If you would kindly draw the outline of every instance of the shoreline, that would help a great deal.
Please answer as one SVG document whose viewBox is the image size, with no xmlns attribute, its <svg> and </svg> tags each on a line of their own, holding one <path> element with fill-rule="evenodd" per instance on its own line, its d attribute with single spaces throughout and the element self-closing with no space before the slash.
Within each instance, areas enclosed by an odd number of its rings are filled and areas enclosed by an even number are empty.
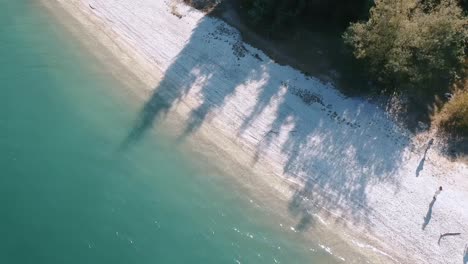
<svg viewBox="0 0 468 264">
<path fill-rule="evenodd" d="M 287 211 L 287 200 L 290 195 L 291 191 L 298 188 L 299 183 L 277 177 L 265 167 L 259 165 L 254 168 L 250 168 L 244 164 L 250 164 L 250 157 L 243 155 L 244 151 L 229 139 L 220 134 L 213 138 L 213 129 L 201 129 L 199 133 L 188 138 L 182 144 L 175 142 L 187 156 L 193 155 L 198 157 L 195 164 L 205 161 L 210 164 L 211 168 L 227 176 L 224 180 L 233 184 L 238 191 L 243 192 L 246 196 L 251 198 L 250 203 L 269 205 L 262 208 L 275 216 L 274 221 L 268 225 L 279 225 L 278 230 L 296 235 L 298 231 L 293 230 L 294 222 L 290 215 L 281 212 Z M 49 3 L 43 3 L 44 7 L 65 29 L 73 38 L 77 38 L 84 49 L 88 52 L 104 66 L 108 67 L 109 71 L 117 81 L 122 82 L 131 93 L 132 104 L 136 101 L 140 103 L 148 96 L 148 89 L 129 67 L 119 60 L 119 56 L 105 50 L 102 42 L 96 43 L 92 42 L 93 35 L 85 30 L 90 30 L 84 21 L 77 25 L 78 21 L 74 16 L 71 20 L 60 11 L 69 12 L 60 5 L 55 6 Z M 310 250 L 314 251 L 313 247 L 318 247 L 327 254 L 340 261 L 349 256 L 361 259 L 366 259 L 361 253 L 351 250 L 349 243 L 344 241 L 338 234 L 334 234 L 324 225 L 309 231 L 296 239 L 313 244 Z M 157 131 L 171 138 L 170 131 L 181 131 L 181 126 L 184 122 L 178 111 L 174 111 L 162 120 L 158 121 L 157 129 L 163 126 L 163 131 Z M 229 152 L 215 143 L 223 142 L 224 147 L 228 146 Z M 231 156 L 235 151 L 239 154 L 234 160 Z M 262 174 L 266 177 L 257 177 Z M 310 237 L 315 237 L 311 242 Z M 197 165 L 202 167 L 207 165 Z M 114 51 L 119 50 L 117 47 Z"/>
<path fill-rule="evenodd" d="M 406 213 L 410 219 L 405 224 L 411 228 L 413 224 L 419 227 L 414 233 L 420 231 L 420 224 L 409 212 L 424 214 L 427 208 L 425 201 L 415 206 L 401 206 L 405 201 L 432 195 L 432 187 L 439 185 L 450 186 L 454 180 L 447 175 L 460 171 L 459 180 L 466 167 L 451 164 L 430 150 L 432 164 L 427 164 L 422 174 L 427 171 L 439 173 L 438 167 L 447 168 L 449 172 L 427 182 L 415 192 L 409 188 L 419 184 L 411 174 L 409 181 L 404 182 L 404 176 L 409 170 L 413 174 L 419 162 L 420 151 L 424 144 L 414 143 L 414 137 L 390 124 L 385 115 L 373 106 L 359 100 L 342 98 L 334 88 L 317 80 L 306 78 L 290 67 L 278 66 L 259 51 L 243 44 L 232 29 L 182 4 L 151 3 L 141 0 L 142 7 L 130 6 L 141 12 L 134 25 L 124 24 L 130 17 L 119 17 L 119 12 L 109 12 L 110 1 L 91 1 L 93 9 L 82 1 L 53 1 L 62 7 L 88 30 L 89 35 L 108 48 L 111 54 L 150 89 L 159 86 L 156 92 L 161 91 L 160 97 L 173 102 L 164 113 L 164 119 L 174 123 L 194 123 L 196 130 L 187 139 L 191 141 L 204 140 L 219 147 L 220 152 L 210 155 L 249 168 L 262 179 L 255 179 L 268 185 L 286 199 L 298 203 L 300 214 L 313 210 L 317 211 L 312 218 L 323 219 L 329 225 L 346 231 L 342 237 L 348 237 L 347 242 L 367 255 L 375 254 L 379 262 L 390 261 L 405 263 L 411 258 L 422 263 L 434 254 L 444 253 L 444 257 L 455 254 L 459 241 L 448 245 L 444 252 L 434 252 L 433 246 L 424 244 L 424 237 L 404 236 L 407 230 L 403 224 L 403 235 L 394 217 Z M 237 90 L 219 98 L 212 90 L 206 91 L 202 88 L 213 79 L 220 79 L 216 84 L 222 86 L 230 77 L 228 73 L 232 70 L 239 71 L 234 65 L 220 64 L 216 57 L 237 61 L 239 65 L 253 68 L 254 74 L 241 76 L 250 80 L 231 84 Z M 161 40 L 154 44 L 145 38 L 153 34 L 140 24 L 157 18 L 147 16 L 147 10 L 161 12 L 162 18 L 170 21 L 156 21 L 167 27 L 167 32 L 159 32 Z M 395 137 L 400 147 L 395 150 L 387 146 L 395 143 L 382 137 L 372 143 L 378 148 L 383 146 L 390 148 L 390 154 L 378 153 L 359 138 L 368 133 L 371 137 L 393 130 L 389 137 Z M 184 85 L 177 78 L 188 74 L 195 79 L 187 83 L 193 87 L 174 97 L 172 90 L 163 89 L 169 85 Z M 203 53 L 203 45 L 222 41 L 229 42 L 227 48 L 219 56 Z M 468 231 L 463 225 L 468 218 L 467 212 L 458 212 L 459 220 L 447 219 L 441 224 L 455 226 Z M 462 188 L 467 185 L 466 179 L 457 189 L 460 204 L 467 200 L 468 195 Z M 190 58 L 200 51 L 215 68 L 197 62 L 197 58 Z M 395 203 L 388 206 L 378 201 L 382 198 L 388 198 L 391 202 L 397 192 L 404 192 L 403 198 L 397 198 Z M 353 107 L 376 111 L 375 115 L 361 117 L 359 113 L 353 112 Z M 306 122 L 315 121 L 322 122 L 326 128 L 296 125 L 300 121 Z M 312 150 L 324 145 L 331 146 L 335 144 L 350 145 L 345 148 L 327 149 L 323 148 L 317 153 Z M 383 157 L 402 165 L 396 169 L 387 164 L 379 167 L 377 163 L 384 162 Z M 272 93 L 265 100 L 261 100 L 264 85 L 268 87 L 279 85 L 278 89 L 264 89 Z M 347 188 L 355 188 L 360 180 L 365 182 L 356 191 L 341 194 Z M 296 93 L 306 94 L 310 99 L 310 105 L 300 100 Z M 269 80 L 274 73 L 291 78 L 284 80 Z M 215 100 L 213 108 L 203 108 L 205 100 Z M 328 103 L 338 101 L 338 105 L 332 105 L 333 114 L 327 115 Z M 332 168 L 341 166 L 344 170 L 337 173 L 328 173 Z M 165 53 L 152 48 L 162 43 L 166 45 L 158 48 L 168 49 Z M 213 51 L 225 48 L 222 44 L 214 43 Z M 177 65 L 193 65 L 192 69 L 185 71 Z M 444 263 L 445 258 L 438 258 L 429 263 Z M 258 99 L 263 104 L 261 109 L 251 100 Z M 343 133 L 326 133 L 335 130 L 343 126 Z M 374 121 L 376 125 L 365 127 L 365 121 Z M 294 116 L 299 111 L 303 111 L 310 116 Z M 314 202 L 302 202 L 309 196 L 314 198 Z M 213 29 L 217 36 L 205 36 Z M 125 8 L 125 4 L 113 3 L 118 8 Z M 345 157 L 331 162 L 338 154 Z M 392 256 L 388 259 L 376 250 Z M 201 152 L 207 153 L 213 150 L 209 147 Z M 182 17 L 171 14 L 175 9 Z M 316 86 L 311 89 L 301 88 L 309 85 Z M 312 163 L 311 167 L 304 168 L 303 164 Z M 348 172 L 351 180 L 342 177 Z M 134 28 L 145 28 L 135 33 Z M 204 117 L 201 122 L 197 119 L 200 115 Z M 316 171 L 326 174 L 316 176 Z M 296 186 L 297 191 L 291 190 L 291 186 Z M 332 180 L 320 180 L 327 176 Z M 281 119 L 278 125 L 274 118 Z M 300 187 L 312 185 L 310 189 Z M 322 167 L 321 163 L 331 163 Z M 368 243 L 376 247 L 370 249 Z M 382 231 L 384 235 L 375 236 Z M 396 214 L 391 214 L 396 207 Z M 441 228 L 432 232 L 437 233 Z M 336 186 L 342 184 L 344 188 Z"/>
</svg>

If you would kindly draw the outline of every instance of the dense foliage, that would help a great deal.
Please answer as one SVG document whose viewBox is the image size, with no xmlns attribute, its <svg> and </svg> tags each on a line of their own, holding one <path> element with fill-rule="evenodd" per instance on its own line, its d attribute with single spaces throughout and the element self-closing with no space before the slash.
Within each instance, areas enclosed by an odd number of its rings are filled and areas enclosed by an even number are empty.
<svg viewBox="0 0 468 264">
<path fill-rule="evenodd" d="M 242 0 L 244 7 L 248 9 L 249 15 L 254 22 L 258 24 L 268 25 L 273 29 L 281 29 L 301 23 L 301 25 L 316 25 L 318 21 L 320 26 L 347 26 L 350 21 L 355 21 L 359 18 L 365 17 L 373 0 Z"/>
<path fill-rule="evenodd" d="M 343 71 L 342 76 L 346 76 L 351 73 L 351 79 L 373 80 L 373 86 L 377 91 L 398 92 L 404 93 L 410 97 L 410 102 L 423 108 L 425 104 L 434 98 L 436 94 L 440 95 L 448 91 L 454 82 L 463 83 L 466 78 L 466 55 L 468 39 L 468 0 L 241 0 L 243 8 L 247 11 L 249 20 L 274 34 L 287 38 L 294 35 L 294 30 L 298 28 L 338 32 L 344 32 L 343 39 L 346 46 L 350 48 L 356 60 L 350 62 L 340 48 L 331 52 L 341 55 L 339 63 L 350 66 Z M 449 101 L 441 113 L 440 124 L 448 131 L 455 132 L 459 135 L 468 136 L 468 92 L 465 87 L 464 92 L 459 92 L 454 100 Z"/>
<path fill-rule="evenodd" d="M 367 22 L 353 23 L 344 34 L 345 42 L 351 46 L 356 58 L 364 61 L 367 68 L 371 75 L 381 87 L 394 90 L 404 91 L 419 95 L 432 95 L 436 92 L 448 88 L 450 83 L 462 72 L 467 36 L 467 20 L 457 2 L 452 0 L 377 0 L 370 12 L 370 17 Z"/>
</svg>

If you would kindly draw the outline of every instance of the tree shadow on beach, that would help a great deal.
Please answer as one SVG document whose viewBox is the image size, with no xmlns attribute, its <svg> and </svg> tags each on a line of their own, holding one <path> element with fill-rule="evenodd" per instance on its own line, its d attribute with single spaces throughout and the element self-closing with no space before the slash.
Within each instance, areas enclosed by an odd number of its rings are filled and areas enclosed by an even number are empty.
<svg viewBox="0 0 468 264">
<path fill-rule="evenodd" d="M 136 122 L 122 145 L 126 146 L 139 140 L 154 124 L 157 119 L 163 116 L 173 107 L 180 103 L 184 103 L 184 99 L 189 92 L 193 92 L 192 96 L 201 103 L 191 111 L 187 120 L 184 131 L 180 137 L 182 139 L 198 130 L 205 121 L 210 118 L 211 112 L 222 107 L 226 99 L 235 92 L 235 88 L 244 83 L 263 78 L 261 75 L 264 71 L 262 64 L 249 64 L 257 66 L 242 70 L 241 60 L 247 56 L 249 52 L 243 43 L 237 31 L 229 27 L 222 22 L 212 18 L 206 17 L 200 21 L 197 27 L 192 34 L 190 40 L 180 52 L 166 71 L 163 78 L 143 107 L 139 114 Z M 214 58 L 211 54 L 213 50 L 220 52 L 221 58 Z M 232 55 L 236 56 L 236 61 L 232 61 Z M 230 60 L 224 60 L 224 57 L 230 57 Z M 253 57 L 257 60 L 261 60 L 261 57 Z"/>
<path fill-rule="evenodd" d="M 348 221 L 365 221 L 370 210 L 366 195 L 367 186 L 384 181 L 398 190 L 398 180 L 394 175 L 402 160 L 403 149 L 409 144 L 409 138 L 402 135 L 394 125 L 374 106 L 363 100 L 345 98 L 326 84 L 301 74 L 290 67 L 277 65 L 261 52 L 243 43 L 240 33 L 219 20 L 205 16 L 199 21 L 190 38 L 164 74 L 164 76 L 138 114 L 136 121 L 122 144 L 126 148 L 139 141 L 155 125 L 156 121 L 179 104 L 185 104 L 191 109 L 179 138 L 181 140 L 194 133 L 203 125 L 213 123 L 232 126 L 237 132 L 236 137 L 247 140 L 256 136 L 255 157 L 251 165 L 255 166 L 258 161 L 268 159 L 265 153 L 273 151 L 285 157 L 282 176 L 302 182 L 301 187 L 295 190 L 288 207 L 291 215 L 298 218 L 297 230 L 305 230 L 314 223 L 314 208 L 322 208 L 352 217 Z M 242 102 L 242 96 L 253 104 L 245 106 Z M 339 99 L 339 105 L 332 105 Z"/>
</svg>

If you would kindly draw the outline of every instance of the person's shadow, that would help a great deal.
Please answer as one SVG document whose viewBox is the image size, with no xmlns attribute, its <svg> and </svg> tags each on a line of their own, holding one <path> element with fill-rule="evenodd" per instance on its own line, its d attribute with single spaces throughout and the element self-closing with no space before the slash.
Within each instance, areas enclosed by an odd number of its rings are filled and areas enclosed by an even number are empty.
<svg viewBox="0 0 468 264">
<path fill-rule="evenodd" d="M 424 218 L 424 222 L 422 226 L 422 230 L 424 230 L 429 223 L 431 219 L 432 215 L 432 209 L 435 203 L 436 199 L 437 198 L 433 198 L 433 199 L 429 205 L 429 208 L 427 213 L 425 217 Z"/>
<path fill-rule="evenodd" d="M 420 173 L 423 169 L 427 154 L 428 150 L 429 150 L 433 143 L 434 139 L 431 139 L 428 143 L 428 144 L 424 152 L 423 158 L 421 160 L 417 168 L 416 173 L 416 177 L 418 177 Z"/>
<path fill-rule="evenodd" d="M 463 260 L 463 264 L 467 264 L 468 262 L 468 245 L 465 245 L 464 255 Z"/>
</svg>

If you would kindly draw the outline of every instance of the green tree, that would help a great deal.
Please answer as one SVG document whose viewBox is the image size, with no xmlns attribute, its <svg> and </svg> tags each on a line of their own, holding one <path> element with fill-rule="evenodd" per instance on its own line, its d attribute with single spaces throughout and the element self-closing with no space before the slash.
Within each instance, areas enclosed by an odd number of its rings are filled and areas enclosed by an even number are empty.
<svg viewBox="0 0 468 264">
<path fill-rule="evenodd" d="M 461 70 L 465 56 L 465 47 L 467 39 L 467 20 L 457 2 L 452 0 L 428 0 L 424 1 L 412 0 L 378 0 L 370 12 L 370 17 L 368 21 L 351 24 L 344 35 L 345 42 L 350 45 L 356 58 L 364 61 L 372 77 L 386 89 L 405 90 L 419 94 L 432 94 L 435 90 L 448 89 L 448 82 L 454 79 Z"/>
</svg>

